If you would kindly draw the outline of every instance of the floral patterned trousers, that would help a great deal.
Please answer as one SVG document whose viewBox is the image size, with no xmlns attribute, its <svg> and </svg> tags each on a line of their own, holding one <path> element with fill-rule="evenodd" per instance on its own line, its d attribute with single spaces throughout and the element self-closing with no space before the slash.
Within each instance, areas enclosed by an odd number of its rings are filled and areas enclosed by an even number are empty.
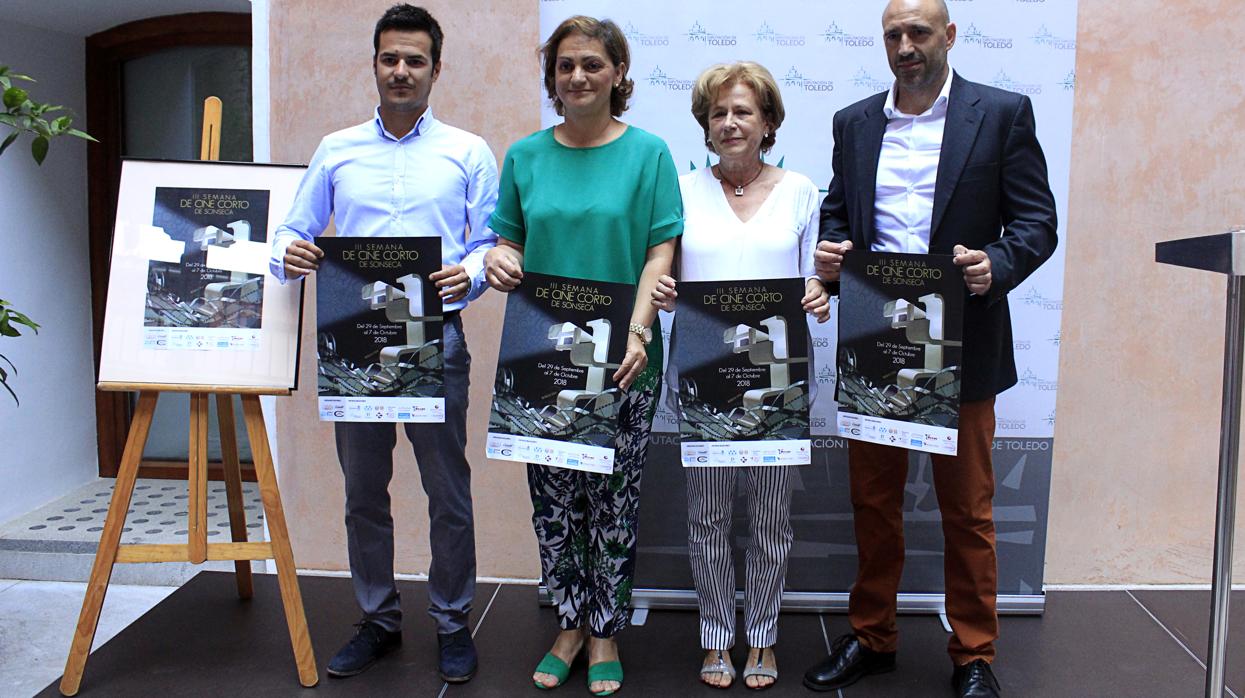
<svg viewBox="0 0 1245 698">
<path fill-rule="evenodd" d="M 628 393 L 619 412 L 619 433 L 615 442 L 614 473 L 605 475 L 528 463 L 528 480 L 533 503 L 533 524 L 539 544 L 543 579 L 555 602 L 562 629 L 588 627 L 594 637 L 609 638 L 629 625 L 635 562 L 641 478 L 659 386 L 660 371 L 651 366 L 642 373 Z"/>
</svg>

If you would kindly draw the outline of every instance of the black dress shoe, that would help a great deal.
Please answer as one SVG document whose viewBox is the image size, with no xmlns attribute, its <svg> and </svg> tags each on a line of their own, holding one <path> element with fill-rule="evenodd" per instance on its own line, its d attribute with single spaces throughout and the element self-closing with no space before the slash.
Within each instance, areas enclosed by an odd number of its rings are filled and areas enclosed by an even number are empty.
<svg viewBox="0 0 1245 698">
<path fill-rule="evenodd" d="M 373 621 L 365 620 L 355 624 L 357 631 L 353 638 L 335 654 L 328 664 L 327 671 L 328 676 L 338 678 L 350 677 L 361 673 L 382 656 L 401 644 L 401 631 L 390 632 Z"/>
<path fill-rule="evenodd" d="M 477 669 L 478 663 L 477 653 L 469 629 L 465 627 L 452 633 L 444 634 L 438 634 L 439 654 L 439 676 L 448 683 L 465 683 L 472 678 Z"/>
<path fill-rule="evenodd" d="M 854 634 L 846 634 L 835 639 L 828 658 L 806 671 L 803 682 L 806 687 L 815 691 L 830 691 L 850 686 L 867 675 L 884 673 L 894 671 L 896 654 L 892 652 L 874 652 L 863 645 Z"/>
<path fill-rule="evenodd" d="M 990 664 L 981 658 L 964 665 L 959 665 L 955 667 L 952 677 L 952 685 L 960 698 L 996 698 L 1001 695 L 1000 685 L 993 674 Z"/>
</svg>

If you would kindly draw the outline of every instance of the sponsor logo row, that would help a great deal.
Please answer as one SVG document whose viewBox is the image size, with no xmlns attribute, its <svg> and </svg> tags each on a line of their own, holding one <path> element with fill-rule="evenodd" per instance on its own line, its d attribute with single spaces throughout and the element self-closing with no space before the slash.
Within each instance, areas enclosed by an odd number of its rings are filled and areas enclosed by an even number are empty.
<svg viewBox="0 0 1245 698">
<path fill-rule="evenodd" d="M 996 451 L 1049 452 L 1052 448 L 1052 438 L 1030 438 L 1000 437 L 993 440 L 992 449 Z M 851 439 L 837 436 L 821 436 L 813 438 L 806 442 L 811 451 L 845 449 L 849 447 Z M 650 446 L 683 446 L 677 434 L 653 432 L 650 438 Z M 1054 416 L 1053 412 L 1045 421 L 1053 424 Z"/>
<path fill-rule="evenodd" d="M 660 34 L 644 32 L 631 21 L 624 22 L 623 31 L 632 45 L 640 47 L 658 47 L 675 45 L 738 46 L 750 39 L 755 44 L 795 48 L 818 44 L 825 44 L 853 48 L 873 48 L 883 43 L 881 38 L 872 34 L 860 34 L 847 31 L 833 21 L 820 32 L 813 34 L 789 34 L 778 31 L 765 21 L 753 32 L 744 35 L 714 32 L 697 20 L 684 32 L 677 34 Z M 1057 35 L 1051 32 L 1046 25 L 1041 25 L 1022 39 L 994 33 L 971 22 L 959 30 L 958 41 L 966 45 L 984 49 L 1012 49 L 1024 44 L 1055 50 L 1076 50 L 1076 38 Z"/>
<path fill-rule="evenodd" d="M 1018 80 L 1001 68 L 988 83 L 998 88 L 1027 95 L 1040 95 L 1053 87 L 1064 92 L 1075 89 L 1075 74 L 1071 72 L 1052 86 Z M 812 93 L 830 93 L 835 91 L 835 81 L 811 78 L 801 69 L 793 65 L 778 79 L 782 87 Z M 656 65 L 644 79 L 648 85 L 676 92 L 690 92 L 695 86 L 695 77 L 670 75 L 660 65 Z M 874 93 L 889 90 L 892 84 L 889 80 L 875 77 L 861 66 L 846 83 L 862 93 Z"/>
</svg>

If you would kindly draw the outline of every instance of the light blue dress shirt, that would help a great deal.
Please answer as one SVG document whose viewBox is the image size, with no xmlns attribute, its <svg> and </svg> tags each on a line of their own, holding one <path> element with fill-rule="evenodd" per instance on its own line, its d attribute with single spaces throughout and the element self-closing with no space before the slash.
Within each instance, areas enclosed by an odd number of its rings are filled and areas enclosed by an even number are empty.
<svg viewBox="0 0 1245 698">
<path fill-rule="evenodd" d="M 328 135 L 321 141 L 304 176 L 289 214 L 274 235 L 269 269 L 284 283 L 284 251 L 294 239 L 311 240 L 325 230 L 332 216 L 339 237 L 441 236 L 444 265 L 462 264 L 472 281 L 467 298 L 444 306 L 445 310 L 459 310 L 487 288 L 482 265 L 486 251 L 495 245 L 498 236 L 486 225 L 496 204 L 498 187 L 497 161 L 481 137 L 436 120 L 429 108 L 409 133 L 399 138 L 385 130 L 377 109 L 375 119 Z"/>
</svg>

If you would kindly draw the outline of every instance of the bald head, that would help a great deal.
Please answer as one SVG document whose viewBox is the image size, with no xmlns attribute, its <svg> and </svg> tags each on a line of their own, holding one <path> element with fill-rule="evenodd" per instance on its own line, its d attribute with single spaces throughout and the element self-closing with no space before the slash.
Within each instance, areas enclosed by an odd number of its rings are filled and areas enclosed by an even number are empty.
<svg viewBox="0 0 1245 698">
<path fill-rule="evenodd" d="M 896 78 L 895 96 L 897 104 L 904 113 L 920 114 L 933 103 L 949 76 L 947 53 L 955 43 L 956 26 L 950 22 L 945 0 L 890 0 L 882 17 L 883 39 L 891 69 Z"/>
<path fill-rule="evenodd" d="M 945 0 L 890 0 L 882 16 L 882 22 L 885 27 L 888 20 L 897 14 L 915 12 L 923 16 L 930 21 L 936 23 L 942 27 L 946 27 L 950 22 L 948 9 Z"/>
</svg>

